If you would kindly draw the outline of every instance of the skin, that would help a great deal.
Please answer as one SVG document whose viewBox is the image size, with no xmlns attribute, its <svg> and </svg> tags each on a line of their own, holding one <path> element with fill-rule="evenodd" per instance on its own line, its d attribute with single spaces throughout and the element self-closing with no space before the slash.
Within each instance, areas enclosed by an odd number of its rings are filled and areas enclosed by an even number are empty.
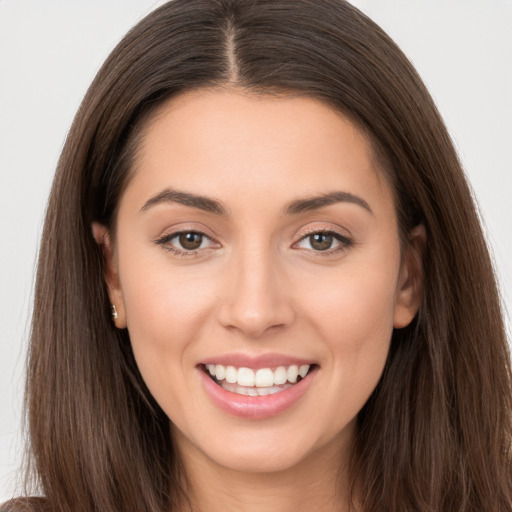
<svg viewBox="0 0 512 512">
<path fill-rule="evenodd" d="M 401 252 L 392 190 L 376 163 L 369 141 L 353 123 L 318 100 L 306 97 L 256 96 L 239 90 L 209 89 L 184 93 L 170 100 L 146 126 L 133 175 L 120 202 L 114 241 L 104 227 L 94 223 L 93 230 L 110 263 L 107 274 L 110 297 L 118 312 L 117 327 L 128 329 L 139 369 L 150 391 L 172 422 L 173 433 L 191 483 L 192 502 L 201 510 L 345 510 L 347 482 L 346 463 L 351 451 L 356 416 L 373 391 L 383 371 L 393 329 L 407 326 L 417 312 L 421 293 L 421 247 L 426 236 L 420 226 L 410 236 L 411 244 Z M 258 355 L 271 352 L 305 359 L 319 366 L 313 382 L 298 402 L 275 417 L 253 420 L 228 414 L 213 403 L 201 385 L 197 364 L 205 359 L 235 353 Z M 300 213 L 282 213 L 290 202 L 334 191 L 341 191 L 361 198 L 371 209 L 345 200 Z M 147 202 L 168 188 L 215 199 L 225 210 L 224 215 L 169 201 Z M 204 233 L 200 249 L 179 255 L 172 250 L 184 251 L 174 233 L 187 230 Z M 343 239 L 333 238 L 332 248 L 322 252 L 312 241 L 311 232 L 334 232 Z"/>
</svg>

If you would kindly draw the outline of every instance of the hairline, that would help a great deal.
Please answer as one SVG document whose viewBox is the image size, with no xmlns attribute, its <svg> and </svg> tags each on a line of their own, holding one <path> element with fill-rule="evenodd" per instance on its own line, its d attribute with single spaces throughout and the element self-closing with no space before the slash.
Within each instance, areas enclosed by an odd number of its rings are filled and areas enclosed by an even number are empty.
<svg viewBox="0 0 512 512">
<path fill-rule="evenodd" d="M 126 159 L 128 163 L 122 183 L 117 202 L 107 226 L 113 243 L 115 243 L 117 219 L 121 200 L 127 188 L 138 170 L 145 139 L 151 127 L 161 116 L 165 115 L 168 106 L 177 98 L 183 95 L 194 93 L 213 93 L 223 91 L 253 98 L 270 99 L 283 99 L 308 98 L 318 101 L 338 115 L 343 117 L 353 124 L 368 146 L 371 167 L 374 171 L 380 186 L 387 185 L 391 191 L 394 211 L 398 224 L 398 230 L 401 254 L 403 253 L 407 240 L 406 226 L 399 222 L 400 216 L 396 183 L 396 176 L 392 169 L 387 155 L 380 142 L 371 132 L 369 128 L 352 113 L 342 108 L 333 101 L 318 94 L 313 94 L 303 90 L 275 86 L 261 87 L 244 85 L 229 80 L 220 82 L 206 84 L 182 89 L 166 96 L 159 102 L 143 109 L 136 119 L 133 127 L 130 132 L 126 143 L 119 155 L 118 160 Z M 381 181 L 383 176 L 385 182 Z"/>
</svg>

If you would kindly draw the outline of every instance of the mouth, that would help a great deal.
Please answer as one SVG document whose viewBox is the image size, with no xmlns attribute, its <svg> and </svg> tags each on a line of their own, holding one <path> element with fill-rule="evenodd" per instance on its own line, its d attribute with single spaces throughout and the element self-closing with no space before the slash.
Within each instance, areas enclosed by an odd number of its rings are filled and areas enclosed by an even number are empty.
<svg viewBox="0 0 512 512">
<path fill-rule="evenodd" d="M 205 374 L 219 386 L 226 391 L 232 393 L 245 396 L 258 397 L 272 395 L 293 387 L 306 378 L 317 369 L 318 365 L 312 364 L 294 365 L 262 368 L 254 369 L 246 367 L 237 367 L 229 365 L 215 364 L 202 364 L 202 369 Z"/>
<path fill-rule="evenodd" d="M 315 388 L 314 383 L 321 367 L 317 364 L 306 360 L 285 358 L 277 354 L 267 354 L 262 356 L 250 357 L 238 354 L 231 354 L 223 357 L 223 360 L 216 359 L 200 363 L 197 367 L 203 389 L 214 405 L 224 412 L 241 418 L 253 420 L 262 420 L 279 416 L 290 410 L 295 410 L 295 404 L 301 403 L 302 397 L 310 395 L 308 389 Z"/>
</svg>

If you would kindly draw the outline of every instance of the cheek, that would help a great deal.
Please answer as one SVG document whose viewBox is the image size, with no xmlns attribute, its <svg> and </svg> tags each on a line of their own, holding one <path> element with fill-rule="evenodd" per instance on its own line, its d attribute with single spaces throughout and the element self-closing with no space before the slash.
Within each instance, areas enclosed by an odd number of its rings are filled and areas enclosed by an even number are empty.
<svg viewBox="0 0 512 512">
<path fill-rule="evenodd" d="M 338 390 L 343 389 L 344 401 L 348 411 L 356 412 L 362 407 L 380 379 L 387 357 L 393 329 L 393 318 L 398 265 L 389 269 L 382 266 L 366 265 L 359 268 L 355 267 L 331 277 L 330 281 L 313 280 L 310 287 L 315 287 L 315 292 L 309 294 L 307 300 L 303 301 L 304 313 L 311 321 L 312 331 L 328 350 L 324 366 L 329 367 L 333 382 L 333 389 Z"/>
<path fill-rule="evenodd" d="M 172 271 L 172 266 L 163 258 L 152 259 L 142 253 L 139 257 L 136 251 L 124 251 L 130 256 L 119 262 L 124 305 L 126 310 L 127 325 L 137 365 L 148 387 L 157 400 L 163 395 L 170 399 L 174 389 L 179 390 L 183 368 L 191 365 L 188 349 L 204 336 L 203 332 L 206 328 L 214 294 L 210 283 L 191 271 Z"/>
<path fill-rule="evenodd" d="M 316 278 L 305 284 L 308 292 L 303 292 L 303 305 L 305 312 L 308 311 L 312 319 L 316 319 L 318 332 L 323 332 L 335 345 L 339 341 L 349 350 L 356 351 L 367 343 L 389 336 L 392 331 L 398 270 L 398 266 L 389 268 L 381 266 L 357 264 L 329 274 L 323 279 Z"/>
<path fill-rule="evenodd" d="M 145 247 L 142 242 L 128 240 L 120 252 L 124 256 L 119 262 L 119 268 L 123 298 L 127 313 L 128 325 L 130 332 L 146 331 L 159 339 L 183 339 L 179 334 L 186 334 L 187 328 L 198 325 L 197 321 L 208 307 L 212 297 L 211 282 L 207 280 L 191 266 L 173 264 L 163 249 L 155 250 L 153 246 Z"/>
</svg>

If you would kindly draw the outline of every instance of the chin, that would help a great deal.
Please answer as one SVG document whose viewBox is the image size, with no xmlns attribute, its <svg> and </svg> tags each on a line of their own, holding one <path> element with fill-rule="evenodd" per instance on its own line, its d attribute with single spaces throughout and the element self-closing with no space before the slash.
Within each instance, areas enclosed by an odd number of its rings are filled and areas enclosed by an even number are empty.
<svg viewBox="0 0 512 512">
<path fill-rule="evenodd" d="M 352 424 L 348 425 L 340 431 L 320 432 L 302 420 L 300 425 L 289 426 L 289 422 L 279 422 L 277 417 L 273 421 L 263 422 L 257 429 L 253 424 L 251 428 L 232 428 L 219 430 L 222 434 L 214 435 L 214 429 L 210 430 L 210 435 L 202 435 L 199 439 L 189 438 L 180 446 L 188 451 L 187 455 L 196 455 L 195 459 L 205 458 L 218 468 L 239 473 L 269 474 L 310 467 L 316 460 L 323 464 L 329 459 L 336 464 L 339 459 L 340 464 L 346 454 L 345 449 L 352 439 Z M 183 441 L 183 433 L 178 434 Z"/>
<path fill-rule="evenodd" d="M 240 473 L 251 473 L 268 474 L 287 471 L 301 464 L 307 458 L 308 453 L 296 447 L 274 446 L 266 445 L 263 450 L 261 446 L 249 447 L 245 446 L 229 447 L 224 446 L 219 450 L 214 453 L 212 452 L 206 454 L 213 462 L 227 470 L 234 471 Z"/>
</svg>

